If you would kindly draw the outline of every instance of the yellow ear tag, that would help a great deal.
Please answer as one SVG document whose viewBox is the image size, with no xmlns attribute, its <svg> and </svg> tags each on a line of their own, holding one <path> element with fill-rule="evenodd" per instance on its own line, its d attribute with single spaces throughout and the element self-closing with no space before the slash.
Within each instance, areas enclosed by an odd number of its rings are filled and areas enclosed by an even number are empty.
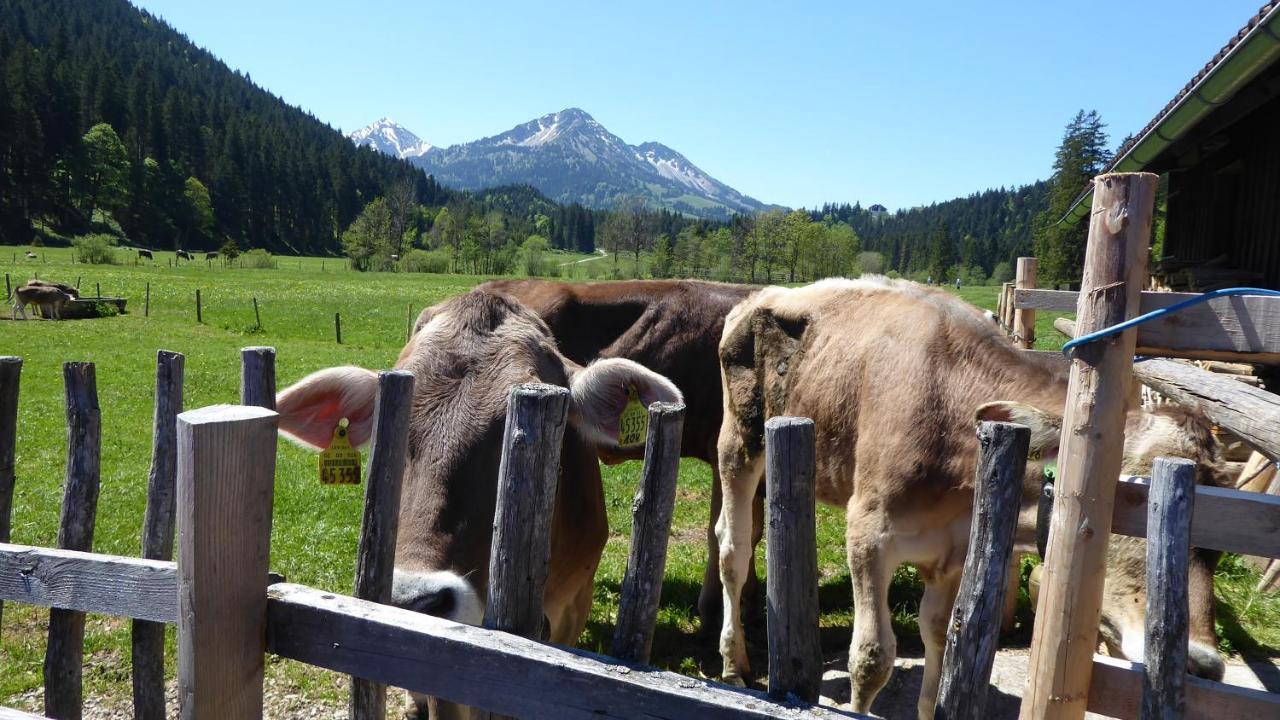
<svg viewBox="0 0 1280 720">
<path fill-rule="evenodd" d="M 319 477 L 322 484 L 359 484 L 361 473 L 361 458 L 359 450 L 353 447 L 347 435 L 348 419 L 343 418 L 336 427 L 329 447 L 321 452 L 318 458 Z"/>
<path fill-rule="evenodd" d="M 1043 454 L 1041 448 L 1031 448 L 1028 453 L 1028 461 L 1039 461 L 1042 457 Z"/>
<path fill-rule="evenodd" d="M 637 389 L 634 385 L 628 387 L 628 401 L 620 416 L 619 425 L 618 443 L 620 447 L 626 448 L 640 446 L 644 444 L 646 440 L 648 423 L 648 412 L 639 399 Z"/>
</svg>

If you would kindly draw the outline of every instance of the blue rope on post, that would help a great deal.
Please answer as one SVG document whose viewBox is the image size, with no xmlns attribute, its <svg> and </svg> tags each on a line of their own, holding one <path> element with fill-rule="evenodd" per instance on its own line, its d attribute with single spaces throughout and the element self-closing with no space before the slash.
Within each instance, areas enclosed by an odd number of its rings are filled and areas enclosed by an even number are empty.
<svg viewBox="0 0 1280 720">
<path fill-rule="evenodd" d="M 1174 313 L 1189 307 L 1206 302 L 1217 297 L 1247 295 L 1280 297 L 1280 291 L 1259 288 L 1239 287 L 1210 291 L 1178 303 L 1143 314 L 1107 328 L 1075 338 L 1064 344 L 1062 351 L 1067 358 L 1074 358 L 1076 350 L 1083 345 L 1116 335 L 1128 329 Z"/>
</svg>

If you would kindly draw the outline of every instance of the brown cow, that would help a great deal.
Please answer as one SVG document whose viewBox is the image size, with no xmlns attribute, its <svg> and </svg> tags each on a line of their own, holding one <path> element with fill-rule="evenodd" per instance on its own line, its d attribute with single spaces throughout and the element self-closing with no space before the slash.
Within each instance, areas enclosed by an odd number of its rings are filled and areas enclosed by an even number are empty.
<svg viewBox="0 0 1280 720">
<path fill-rule="evenodd" d="M 393 602 L 400 606 L 474 625 L 483 618 L 498 469 L 509 387 L 515 383 L 542 382 L 568 387 L 572 394 L 569 423 L 563 441 L 560 477 L 551 530 L 551 550 L 544 605 L 552 642 L 573 644 L 584 628 L 590 610 L 594 575 L 608 534 L 598 452 L 616 450 L 618 423 L 631 386 L 636 388 L 643 403 L 681 400 L 679 390 L 665 378 L 627 359 L 604 359 L 584 367 L 560 354 L 546 325 L 534 313 L 505 295 L 479 288 L 428 309 L 396 365 L 416 376 L 396 551 Z M 372 428 L 377 375 L 361 368 L 345 367 L 318 371 L 277 395 L 281 432 L 315 448 L 328 446 L 337 421 L 348 417 L 350 439 L 359 445 L 368 441 Z"/>
<path fill-rule="evenodd" d="M 25 284 L 27 286 L 38 286 L 51 287 L 60 290 L 73 298 L 79 298 L 80 296 L 78 289 L 70 285 L 42 280 L 37 278 L 29 279 Z"/>
<path fill-rule="evenodd" d="M 727 313 L 759 287 L 699 281 L 632 281 L 589 283 L 568 283 L 539 280 L 504 280 L 480 286 L 515 297 L 539 315 L 548 324 L 563 355 L 582 365 L 598 358 L 620 357 L 632 360 L 670 379 L 683 392 L 687 409 L 681 445 L 681 455 L 706 461 L 713 470 L 711 509 L 707 527 L 708 554 L 698 608 L 704 631 L 720 626 L 721 596 L 714 525 L 720 511 L 721 497 L 716 458 L 716 441 L 719 432 L 722 403 L 717 347 Z M 753 609 L 757 582 L 753 570 L 748 578 L 746 593 Z M 609 462 L 642 456 L 639 450 L 606 458 Z"/>
<path fill-rule="evenodd" d="M 61 320 L 61 310 L 64 304 L 72 299 L 72 296 L 56 287 L 44 284 L 28 284 L 16 289 L 14 293 L 14 304 L 11 311 L 11 319 L 16 320 L 18 315 L 22 315 L 23 321 L 27 319 L 25 306 L 29 304 L 37 306 L 40 315 L 56 320 Z"/>
<path fill-rule="evenodd" d="M 918 708 L 920 716 L 932 718 L 946 629 L 968 543 L 976 459 L 975 419 L 1010 420 L 1032 427 L 1032 448 L 1048 460 L 1056 454 L 1067 382 L 1053 364 L 1027 357 L 968 304 L 947 293 L 908 282 L 877 278 L 823 281 L 799 289 L 767 288 L 738 306 L 728 316 L 720 347 L 726 408 L 719 443 L 725 509 L 717 526 L 726 605 L 720 645 L 726 679 L 739 681 L 749 669 L 737 606 L 738 588 L 753 550 L 746 518 L 763 470 L 762 421 L 774 415 L 808 416 L 817 423 L 817 498 L 846 509 L 846 542 L 856 612 L 849 661 L 853 710 L 866 712 L 890 675 L 896 651 L 888 604 L 888 586 L 894 569 L 903 562 L 916 565 L 926 585 L 918 617 L 927 659 Z M 1219 482 L 1220 470 L 1215 444 L 1207 424 L 1185 412 L 1133 413 L 1128 418 L 1123 473 L 1146 472 L 1155 456 L 1180 456 L 1199 462 L 1201 482 Z M 1101 636 L 1114 651 L 1132 659 L 1141 658 L 1144 561 L 1143 542 L 1119 537 L 1112 541 Z M 1220 679 L 1225 666 L 1215 649 L 1212 584 L 1216 554 L 1197 551 L 1191 568 L 1191 672 Z M 1028 462 L 1017 550 L 1034 551 L 1034 512 L 1044 460 Z"/>
</svg>

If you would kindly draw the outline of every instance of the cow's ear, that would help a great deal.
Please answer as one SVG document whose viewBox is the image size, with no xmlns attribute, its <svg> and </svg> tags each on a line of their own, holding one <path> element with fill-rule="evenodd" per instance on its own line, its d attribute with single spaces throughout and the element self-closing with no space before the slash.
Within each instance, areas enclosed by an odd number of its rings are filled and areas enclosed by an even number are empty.
<svg viewBox="0 0 1280 720">
<path fill-rule="evenodd" d="M 277 394 L 276 400 L 280 432 L 291 440 L 316 449 L 325 449 L 330 445 L 335 428 L 343 417 L 348 420 L 348 437 L 354 446 L 363 446 L 371 438 L 378 377 L 373 371 L 351 366 L 331 368 L 315 372 Z"/>
<path fill-rule="evenodd" d="M 617 447 L 620 418 L 629 400 L 629 389 L 635 387 L 640 402 L 646 408 L 653 402 L 683 403 L 682 393 L 670 380 L 632 361 L 619 358 L 611 358 L 594 362 L 584 368 L 568 367 L 572 401 L 570 421 L 582 435 L 595 444 L 608 447 Z"/>
<path fill-rule="evenodd" d="M 975 414 L 975 423 L 986 421 L 997 421 L 1015 423 L 1027 426 L 1031 432 L 1029 447 L 1029 458 L 1033 460 L 1041 458 L 1049 459 L 1057 455 L 1060 438 L 1062 420 L 1060 416 L 1027 404 L 1009 401 L 997 401 L 984 404 L 978 408 Z"/>
</svg>

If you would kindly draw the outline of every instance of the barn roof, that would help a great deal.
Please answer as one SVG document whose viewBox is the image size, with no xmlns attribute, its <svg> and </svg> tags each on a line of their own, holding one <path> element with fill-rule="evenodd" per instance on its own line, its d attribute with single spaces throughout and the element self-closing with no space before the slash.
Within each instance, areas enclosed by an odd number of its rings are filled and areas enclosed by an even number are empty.
<svg viewBox="0 0 1280 720">
<path fill-rule="evenodd" d="M 1143 170 L 1167 148 L 1183 137 L 1218 106 L 1228 101 L 1242 87 L 1264 70 L 1280 60 L 1280 0 L 1274 0 L 1264 5 L 1227 43 L 1166 105 L 1148 124 L 1119 150 L 1104 172 L 1131 172 Z M 1059 223 L 1071 223 L 1078 221 L 1088 213 L 1092 192 L 1091 182 Z"/>
</svg>

